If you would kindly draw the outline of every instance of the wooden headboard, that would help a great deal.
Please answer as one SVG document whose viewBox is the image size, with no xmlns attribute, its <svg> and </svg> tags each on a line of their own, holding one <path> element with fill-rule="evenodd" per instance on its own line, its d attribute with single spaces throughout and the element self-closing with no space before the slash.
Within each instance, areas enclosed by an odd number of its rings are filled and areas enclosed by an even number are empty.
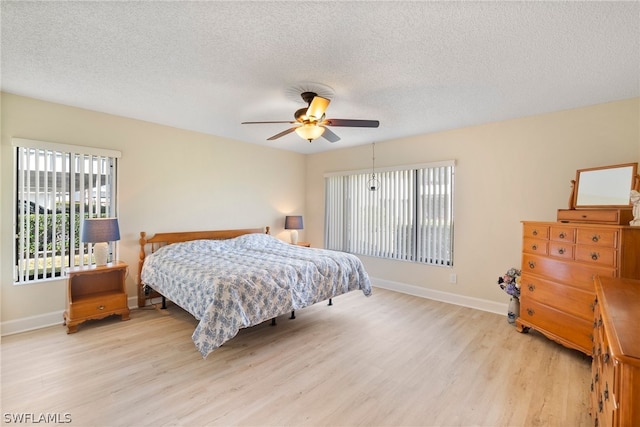
<svg viewBox="0 0 640 427">
<path fill-rule="evenodd" d="M 140 237 L 139 242 L 140 246 L 139 259 L 139 264 L 137 280 L 138 296 L 138 307 L 145 307 L 147 297 L 141 278 L 142 269 L 147 253 L 152 253 L 164 246 L 175 243 L 196 240 L 221 240 L 234 238 L 242 235 L 256 233 L 270 233 L 270 226 L 263 228 L 241 229 L 180 232 L 158 233 L 147 239 L 146 232 L 140 232 Z"/>
</svg>

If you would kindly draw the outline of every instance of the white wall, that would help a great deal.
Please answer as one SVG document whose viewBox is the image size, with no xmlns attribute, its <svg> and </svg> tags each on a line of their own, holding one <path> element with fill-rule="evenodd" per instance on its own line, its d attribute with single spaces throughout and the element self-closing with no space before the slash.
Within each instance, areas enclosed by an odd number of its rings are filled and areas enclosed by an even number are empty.
<svg viewBox="0 0 640 427">
<path fill-rule="evenodd" d="M 273 235 L 288 240 L 288 234 L 283 230 L 285 214 L 304 214 L 305 188 L 305 156 L 298 154 L 125 118 L 79 109 L 3 93 L 1 101 L 2 126 L 0 160 L 2 180 L 0 190 L 0 251 L 1 317 L 4 334 L 29 324 L 61 323 L 66 297 L 65 281 L 61 280 L 17 286 L 13 285 L 12 272 L 13 246 L 13 153 L 11 147 L 11 137 L 15 137 L 120 150 L 123 154 L 120 165 L 119 222 L 121 230 L 120 258 L 130 265 L 127 283 L 129 298 L 137 295 L 135 285 L 139 249 L 138 242 L 140 230 L 151 235 L 155 232 L 259 227 L 271 226 Z M 301 229 L 301 239 L 306 237 Z"/>
<path fill-rule="evenodd" d="M 320 248 L 323 244 L 324 172 L 371 168 L 371 145 L 305 156 L 269 148 L 2 93 L 0 171 L 0 269 L 2 334 L 23 329 L 26 324 L 60 323 L 65 301 L 64 280 L 17 286 L 12 284 L 13 230 L 13 160 L 11 136 L 122 150 L 119 223 L 121 228 L 120 258 L 131 265 L 127 282 L 129 297 L 135 297 L 139 232 L 258 227 L 270 225 L 275 235 L 286 240 L 284 217 L 288 213 L 304 214 L 305 228 L 299 237 Z M 554 220 L 558 208 L 566 208 L 576 169 L 597 166 L 640 161 L 640 97 L 628 100 L 402 139 L 376 144 L 376 166 L 383 167 L 451 159 L 457 160 L 455 188 L 455 265 L 452 269 L 371 258 L 362 258 L 375 284 L 488 309 L 505 306 L 508 298 L 496 285 L 496 279 L 510 267 L 520 265 L 521 220 Z M 457 274 L 457 284 L 448 283 L 451 272 Z"/>
<path fill-rule="evenodd" d="M 454 268 L 446 268 L 372 258 L 362 258 L 368 271 L 381 285 L 437 298 L 445 293 L 456 294 L 443 299 L 490 309 L 496 307 L 485 301 L 507 304 L 508 296 L 498 288 L 495 280 L 509 268 L 520 266 L 521 220 L 555 220 L 557 209 L 567 208 L 571 183 L 577 169 L 640 161 L 640 97 L 628 100 L 419 136 L 376 144 L 376 167 L 394 166 L 452 159 L 456 160 Z M 315 246 L 323 245 L 324 173 L 371 168 L 371 145 L 311 155 L 307 158 L 307 195 L 305 224 L 307 228 L 307 239 Z M 451 272 L 457 274 L 457 284 L 448 283 Z"/>
</svg>

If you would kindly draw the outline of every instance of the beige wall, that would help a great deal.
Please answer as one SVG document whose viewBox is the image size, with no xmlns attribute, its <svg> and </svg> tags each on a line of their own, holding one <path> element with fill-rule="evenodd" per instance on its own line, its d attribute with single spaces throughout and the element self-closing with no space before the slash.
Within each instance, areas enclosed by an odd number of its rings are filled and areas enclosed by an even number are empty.
<svg viewBox="0 0 640 427">
<path fill-rule="evenodd" d="M 521 220 L 555 220 L 557 208 L 567 208 L 570 191 L 570 180 L 575 178 L 575 169 L 640 161 L 640 98 L 629 100 L 413 137 L 376 144 L 376 167 L 382 167 L 454 159 L 457 163 L 455 181 L 455 219 L 454 268 L 445 268 L 363 257 L 368 272 L 386 287 L 397 288 L 407 285 L 418 294 L 433 295 L 441 292 L 462 295 L 470 305 L 477 305 L 473 298 L 506 303 L 509 298 L 496 285 L 497 278 L 509 268 L 520 264 L 521 238 Z M 307 158 L 307 186 L 306 217 L 307 237 L 315 247 L 323 243 L 324 174 L 328 172 L 371 168 L 371 145 L 312 155 Z M 449 283 L 450 273 L 457 274 L 457 284 Z"/>
<path fill-rule="evenodd" d="M 11 136 L 121 150 L 120 221 L 122 239 L 119 244 L 120 258 L 131 265 L 127 283 L 130 296 L 134 296 L 139 232 L 272 226 L 277 237 L 288 239 L 283 229 L 284 215 L 294 213 L 305 214 L 305 228 L 300 237 L 318 247 L 323 245 L 324 172 L 371 168 L 371 145 L 306 156 L 157 125 L 2 93 L 1 106 L 0 268 L 2 333 L 34 324 L 57 323 L 64 307 L 65 291 L 63 280 L 14 287 L 12 280 L 13 158 Z M 376 165 L 380 167 L 453 159 L 457 161 L 455 188 L 455 265 L 452 269 L 369 258 L 363 260 L 376 285 L 426 291 L 426 295 L 459 295 L 472 306 L 482 307 L 484 302 L 506 305 L 507 297 L 494 282 L 508 267 L 520 265 L 520 220 L 555 220 L 556 209 L 566 207 L 576 168 L 640 161 L 640 98 L 618 102 L 425 135 L 376 144 Z M 457 284 L 448 284 L 450 273 L 457 274 Z"/>
<path fill-rule="evenodd" d="M 13 158 L 10 137 L 17 137 L 63 143 L 121 150 L 119 225 L 121 229 L 120 258 L 130 265 L 127 281 L 129 296 L 135 296 L 139 231 L 152 233 L 163 231 L 196 230 L 271 226 L 273 235 L 287 240 L 288 235 L 284 230 L 284 216 L 289 213 L 304 214 L 305 159 L 303 155 L 149 123 L 35 100 L 3 93 L 1 101 L 1 116 L 2 122 L 0 167 L 2 180 L 0 191 L 1 214 L 0 271 L 3 332 L 11 327 L 11 321 L 35 316 L 34 323 L 46 321 L 48 315 L 55 313 L 55 322 L 62 321 L 58 314 L 64 309 L 66 289 L 62 280 L 18 286 L 12 284 Z"/>
</svg>

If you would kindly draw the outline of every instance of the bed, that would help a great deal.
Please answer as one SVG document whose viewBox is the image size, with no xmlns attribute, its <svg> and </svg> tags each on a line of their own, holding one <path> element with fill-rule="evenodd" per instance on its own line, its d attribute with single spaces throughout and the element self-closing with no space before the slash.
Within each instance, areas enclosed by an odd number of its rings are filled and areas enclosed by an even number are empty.
<svg viewBox="0 0 640 427">
<path fill-rule="evenodd" d="M 191 339 L 204 358 L 236 335 L 240 329 L 249 327 L 311 305 L 354 290 L 361 290 L 366 297 L 372 293 L 370 280 L 361 262 L 356 256 L 346 253 L 315 248 L 302 247 L 284 242 L 270 235 L 268 227 L 264 229 L 223 230 L 195 232 L 159 233 L 150 238 L 141 232 L 138 283 L 138 305 L 143 308 L 149 299 L 158 296 L 168 299 L 193 315 L 199 321 Z"/>
</svg>

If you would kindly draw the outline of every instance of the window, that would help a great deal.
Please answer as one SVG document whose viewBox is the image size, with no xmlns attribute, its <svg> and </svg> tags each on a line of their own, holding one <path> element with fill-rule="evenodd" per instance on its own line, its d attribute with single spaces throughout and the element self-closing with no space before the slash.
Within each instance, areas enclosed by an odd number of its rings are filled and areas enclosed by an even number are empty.
<svg viewBox="0 0 640 427">
<path fill-rule="evenodd" d="M 368 183 L 372 175 L 363 171 L 329 174 L 325 176 L 325 247 L 362 255 L 409 261 L 434 265 L 453 266 L 453 205 L 454 161 L 441 162 L 376 171 L 376 177 L 380 182 L 380 189 L 371 192 Z"/>
<path fill-rule="evenodd" d="M 80 243 L 80 226 L 84 218 L 117 216 L 117 200 L 116 195 L 119 152 L 115 151 L 14 138 L 16 174 L 15 199 L 16 204 L 15 217 L 16 238 L 15 245 L 15 283 L 24 283 L 59 277 L 65 268 L 89 263 L 90 245 Z"/>
</svg>

